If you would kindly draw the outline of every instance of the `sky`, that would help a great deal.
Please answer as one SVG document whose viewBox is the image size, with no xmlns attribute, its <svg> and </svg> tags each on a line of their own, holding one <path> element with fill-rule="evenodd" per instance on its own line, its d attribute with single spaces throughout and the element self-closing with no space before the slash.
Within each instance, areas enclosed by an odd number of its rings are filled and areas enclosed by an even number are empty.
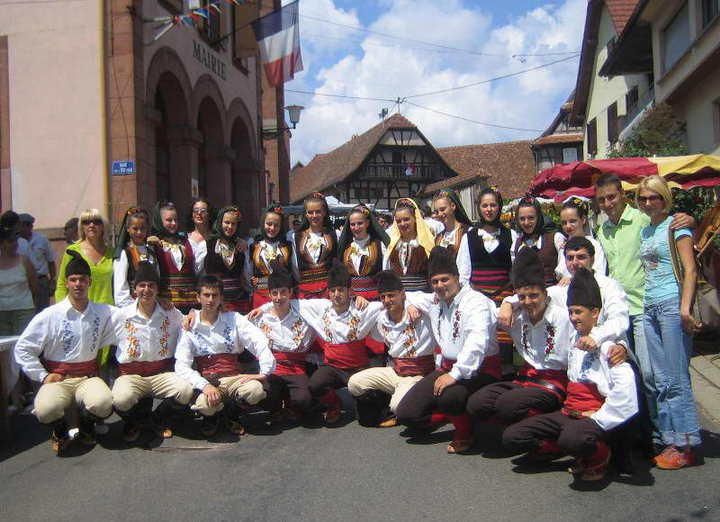
<svg viewBox="0 0 720 522">
<path fill-rule="evenodd" d="M 575 85 L 587 0 L 557 0 L 553 2 L 522 0 L 364 0 L 300 0 L 300 32 L 304 70 L 286 85 L 285 105 L 297 104 L 305 107 L 291 140 L 291 162 L 308 163 L 315 154 L 327 152 L 380 122 L 379 112 L 386 108 L 390 114 L 398 111 L 417 125 L 423 134 L 437 147 L 530 139 L 537 137 L 550 123 Z M 455 88 L 526 70 L 560 60 L 564 61 L 514 76 L 459 89 Z M 371 100 L 324 96 L 324 94 L 377 99 Z M 520 129 L 507 129 L 474 123 L 466 120 Z"/>
</svg>

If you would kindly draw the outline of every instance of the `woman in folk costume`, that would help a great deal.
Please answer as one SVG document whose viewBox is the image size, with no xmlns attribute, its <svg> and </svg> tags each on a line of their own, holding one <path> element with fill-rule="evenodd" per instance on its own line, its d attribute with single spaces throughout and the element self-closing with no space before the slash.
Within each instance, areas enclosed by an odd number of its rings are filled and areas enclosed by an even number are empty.
<svg viewBox="0 0 720 522">
<path fill-rule="evenodd" d="M 429 291 L 427 272 L 429 255 L 434 245 L 434 235 L 424 220 L 421 211 L 415 202 L 407 197 L 397 200 L 393 214 L 394 224 L 389 228 L 390 242 L 384 256 L 383 268 L 392 270 L 400 276 L 406 291 Z"/>
<path fill-rule="evenodd" d="M 361 204 L 354 207 L 347 216 L 338 242 L 339 246 L 338 251 L 352 278 L 351 283 L 354 295 L 360 295 L 370 301 L 375 301 L 379 299 L 375 277 L 382 270 L 383 258 L 383 246 L 389 243 L 389 237 L 377 222 L 369 209 Z"/>
<path fill-rule="evenodd" d="M 513 294 L 513 287 L 511 281 L 511 272 L 512 266 L 511 253 L 514 237 L 513 232 L 501 223 L 502 195 L 493 186 L 480 191 L 477 201 L 480 218 L 477 226 L 471 227 L 462 239 L 457 256 L 457 263 L 461 284 L 468 284 L 475 290 L 481 292 L 495 302 L 499 308 L 504 298 Z M 507 357 L 513 356 L 512 339 L 508 332 L 498 329 L 497 336 L 501 354 Z"/>
<path fill-rule="evenodd" d="M 125 213 L 118 238 L 116 248 L 114 253 L 113 272 L 114 301 L 116 306 L 123 307 L 133 303 L 134 299 L 131 289 L 139 264 L 144 261 L 149 263 L 157 268 L 157 261 L 154 249 L 147 244 L 147 239 L 150 228 L 150 218 L 148 213 L 143 209 L 136 207 L 130 207 Z"/>
<path fill-rule="evenodd" d="M 234 311 L 246 314 L 250 309 L 250 301 L 245 278 L 245 254 L 239 251 L 237 247 L 238 241 L 239 225 L 242 218 L 240 210 L 235 206 L 226 206 L 219 211 L 210 237 L 207 241 L 206 255 L 204 265 L 204 273 L 218 277 L 223 282 L 223 303 L 226 311 Z"/>
<path fill-rule="evenodd" d="M 192 248 L 195 261 L 195 270 L 196 274 L 202 272 L 207 251 L 207 240 L 212 236 L 212 226 L 216 217 L 214 209 L 208 200 L 204 198 L 197 198 L 193 200 L 190 209 L 187 224 L 189 232 L 187 236 L 189 243 Z"/>
<path fill-rule="evenodd" d="M 304 213 L 301 227 L 293 236 L 293 267 L 299 279 L 298 298 L 304 299 L 323 298 L 327 296 L 327 274 L 337 253 L 337 239 L 330 220 L 328 205 L 323 194 L 315 192 L 304 200 Z"/>
<path fill-rule="evenodd" d="M 596 274 L 606 275 L 607 265 L 602 246 L 592 235 L 586 233 L 588 218 L 588 202 L 574 195 L 565 200 L 560 211 L 560 218 L 561 232 L 555 232 L 555 242 L 558 253 L 558 263 L 555 271 L 560 285 L 567 286 L 572 276 L 566 265 L 564 251 L 565 244 L 571 237 L 583 237 L 592 243 L 595 250 L 593 270 Z"/>
<path fill-rule="evenodd" d="M 546 221 L 539 203 L 533 196 L 526 196 L 520 200 L 515 215 L 515 220 L 519 229 L 511 251 L 511 256 L 513 260 L 518 251 L 525 246 L 535 248 L 538 252 L 544 266 L 546 282 L 546 286 L 554 286 L 557 282 L 555 271 L 558 261 L 558 250 L 555 241 L 555 225 L 550 221 Z"/>
<path fill-rule="evenodd" d="M 168 295 L 175 307 L 185 314 L 196 304 L 195 279 L 195 259 L 193 250 L 187 238 L 180 234 L 178 212 L 176 206 L 170 202 L 158 202 L 155 207 L 152 224 L 152 230 L 153 236 L 147 241 L 153 243 L 161 277 L 161 287 L 167 289 Z"/>
<path fill-rule="evenodd" d="M 290 263 L 291 263 L 292 246 L 286 239 L 285 221 L 282 208 L 276 205 L 271 205 L 264 213 L 261 221 L 262 225 L 261 233 L 255 236 L 254 240 L 250 243 L 245 260 L 245 276 L 252 288 L 252 309 L 256 308 L 271 301 L 268 286 L 268 277 L 272 272 L 274 263 L 280 263 L 286 270 L 291 271 Z"/>
<path fill-rule="evenodd" d="M 432 206 L 436 219 L 444 225 L 444 230 L 435 237 L 435 245 L 442 246 L 451 250 L 455 256 L 457 256 L 461 241 L 467 231 L 472 225 L 472 223 L 465 210 L 456 192 L 448 189 L 443 189 L 433 197 Z"/>
</svg>

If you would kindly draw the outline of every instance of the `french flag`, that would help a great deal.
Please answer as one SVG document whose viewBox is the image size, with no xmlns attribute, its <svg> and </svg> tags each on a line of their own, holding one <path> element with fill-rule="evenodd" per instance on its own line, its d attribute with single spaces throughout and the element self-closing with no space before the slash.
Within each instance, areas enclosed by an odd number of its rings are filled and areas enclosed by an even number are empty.
<svg viewBox="0 0 720 522">
<path fill-rule="evenodd" d="M 295 73 L 303 70 L 299 34 L 299 1 L 296 0 L 256 20 L 252 25 L 260 51 L 267 78 L 271 86 L 276 87 L 287 81 L 293 79 Z"/>
</svg>

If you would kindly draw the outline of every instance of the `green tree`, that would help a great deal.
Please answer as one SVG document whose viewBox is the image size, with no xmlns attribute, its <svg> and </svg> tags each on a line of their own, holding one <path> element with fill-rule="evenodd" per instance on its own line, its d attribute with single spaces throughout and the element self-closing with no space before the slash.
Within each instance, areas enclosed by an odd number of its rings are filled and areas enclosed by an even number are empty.
<svg viewBox="0 0 720 522">
<path fill-rule="evenodd" d="M 626 139 L 618 143 L 608 156 L 612 158 L 635 157 L 670 156 L 687 155 L 689 152 L 685 140 L 685 122 L 678 118 L 668 104 L 662 103 L 648 110 L 643 118 Z"/>
</svg>

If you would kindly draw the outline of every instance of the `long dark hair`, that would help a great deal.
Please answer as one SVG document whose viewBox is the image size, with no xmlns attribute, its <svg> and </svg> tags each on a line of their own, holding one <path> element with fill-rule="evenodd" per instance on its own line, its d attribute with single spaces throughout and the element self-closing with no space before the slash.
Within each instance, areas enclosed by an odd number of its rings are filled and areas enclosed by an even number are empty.
<svg viewBox="0 0 720 522">
<path fill-rule="evenodd" d="M 128 209 L 125 213 L 117 240 L 115 250 L 113 255 L 114 259 L 118 259 L 128 242 L 129 238 L 127 231 L 128 224 L 131 219 L 144 219 L 147 227 L 147 233 L 150 234 L 151 224 L 150 216 L 147 211 L 139 207 L 133 206 Z"/>
<path fill-rule="evenodd" d="M 303 206 L 304 211 L 301 220 L 301 226 L 300 230 L 304 230 L 310 228 L 310 224 L 307 218 L 307 205 L 311 202 L 320 202 L 325 210 L 325 216 L 323 226 L 326 232 L 332 232 L 332 223 L 330 217 L 329 207 L 323 194 L 319 192 L 314 192 L 304 199 Z"/>
<path fill-rule="evenodd" d="M 480 226 L 487 225 L 493 226 L 499 228 L 502 226 L 501 217 L 502 212 L 503 200 L 501 193 L 495 187 L 487 187 L 478 194 L 476 201 L 476 207 L 478 211 L 479 217 L 478 223 Z M 498 205 L 498 213 L 493 221 L 486 221 L 480 210 L 480 206 L 482 199 L 485 195 L 490 195 L 494 197 Z"/>
<path fill-rule="evenodd" d="M 356 213 L 362 214 L 368 221 L 368 234 L 371 239 L 377 239 L 387 246 L 390 239 L 386 232 L 379 224 L 368 207 L 362 203 L 352 208 L 346 218 L 338 242 L 338 253 L 342 255 L 353 239 L 352 233 L 350 227 L 350 216 Z"/>
<path fill-rule="evenodd" d="M 544 228 L 544 216 L 539 202 L 533 197 L 528 195 L 522 198 L 519 203 L 515 213 L 515 219 L 518 231 L 522 236 L 526 237 L 539 236 L 543 234 Z M 525 233 L 520 225 L 519 218 L 519 212 L 521 208 L 534 208 L 536 212 L 536 223 L 533 231 L 529 234 Z"/>
<path fill-rule="evenodd" d="M 197 198 L 193 198 L 189 207 L 188 208 L 188 212 L 186 216 L 186 221 L 185 225 L 188 232 L 194 231 L 195 227 L 193 219 L 193 209 L 195 204 L 199 202 L 203 202 L 207 205 L 208 215 L 208 226 L 210 230 L 211 230 L 217 216 L 216 210 L 207 198 L 203 197 L 199 197 Z"/>
<path fill-rule="evenodd" d="M 255 241 L 258 242 L 263 240 L 268 241 L 283 241 L 286 239 L 287 227 L 284 213 L 282 208 L 276 204 L 272 204 L 262 213 L 260 224 L 260 232 L 255 237 Z M 280 230 L 275 238 L 268 238 L 265 232 L 264 224 L 268 214 L 277 214 L 280 218 Z"/>
</svg>

